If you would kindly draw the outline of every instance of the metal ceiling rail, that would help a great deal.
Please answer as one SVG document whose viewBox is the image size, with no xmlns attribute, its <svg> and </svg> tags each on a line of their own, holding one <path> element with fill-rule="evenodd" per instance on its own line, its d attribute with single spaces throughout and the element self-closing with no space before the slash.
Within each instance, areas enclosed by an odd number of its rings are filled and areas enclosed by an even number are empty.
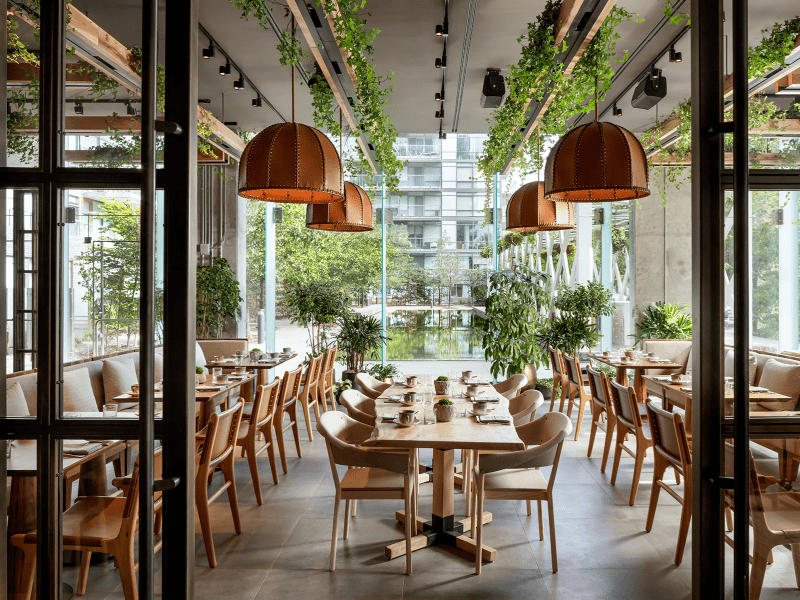
<svg viewBox="0 0 800 600">
<path fill-rule="evenodd" d="M 464 89 L 473 29 L 478 0 L 470 0 L 466 22 L 464 38 L 462 46 L 462 53 L 459 76 L 456 95 L 456 103 L 454 111 L 454 117 L 452 129 L 453 134 L 457 132 L 460 118 L 460 113 L 463 100 L 463 93 Z"/>
<path fill-rule="evenodd" d="M 234 70 L 238 71 L 242 79 L 249 84 L 253 91 L 278 117 L 281 121 L 286 122 L 286 120 L 274 106 L 270 102 L 263 93 L 261 93 L 252 81 L 241 68 L 236 63 L 217 41 L 205 28 L 201 23 L 198 23 L 199 30 L 219 52 L 223 55 Z"/>
<path fill-rule="evenodd" d="M 442 132 L 445 115 L 445 92 L 447 65 L 446 63 L 447 55 L 447 50 L 449 31 L 443 30 L 442 40 L 443 44 L 443 53 L 440 68 L 442 76 L 441 81 L 441 92 L 442 96 L 439 107 L 440 121 L 439 125 L 440 139 L 443 135 Z M 448 23 L 448 0 L 444 0 L 445 7 L 444 24 Z"/>
<path fill-rule="evenodd" d="M 314 6 L 295 0 L 288 0 L 288 4 L 309 47 L 332 91 L 351 130 L 356 132 L 358 124 L 354 108 L 357 97 L 355 86 L 355 77 L 346 58 L 339 47 L 332 26 L 332 20 L 323 13 L 321 18 Z M 362 131 L 357 139 L 363 153 L 375 173 L 379 172 L 376 157 L 368 134 Z"/>
<path fill-rule="evenodd" d="M 559 17 L 561 25 L 556 28 L 555 43 L 560 44 L 559 38 L 565 40 L 568 46 L 566 50 L 557 56 L 557 60 L 564 65 L 564 75 L 570 75 L 575 65 L 616 3 L 616 0 L 576 0 L 572 2 L 563 2 Z M 508 173 L 514 161 L 517 151 L 521 151 L 522 147 L 540 121 L 553 99 L 553 90 L 549 89 L 543 95 L 541 100 L 536 101 L 532 98 L 526 110 L 526 122 L 521 143 L 512 147 L 502 170 L 503 175 Z"/>
</svg>

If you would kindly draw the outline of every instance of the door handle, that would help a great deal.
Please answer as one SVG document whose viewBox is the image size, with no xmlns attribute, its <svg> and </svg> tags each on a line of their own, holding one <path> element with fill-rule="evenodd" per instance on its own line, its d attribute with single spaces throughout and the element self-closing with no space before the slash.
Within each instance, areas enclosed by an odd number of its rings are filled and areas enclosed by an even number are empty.
<svg viewBox="0 0 800 600">
<path fill-rule="evenodd" d="M 176 477 L 171 478 L 157 479 L 153 481 L 153 492 L 162 492 L 172 490 L 178 486 L 180 482 L 180 478 Z"/>
</svg>

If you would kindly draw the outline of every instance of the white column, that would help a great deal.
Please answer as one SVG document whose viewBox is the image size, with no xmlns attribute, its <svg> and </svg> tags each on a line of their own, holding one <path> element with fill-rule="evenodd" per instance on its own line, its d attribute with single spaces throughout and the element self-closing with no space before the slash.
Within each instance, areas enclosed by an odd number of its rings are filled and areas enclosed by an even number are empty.
<svg viewBox="0 0 800 600">
<path fill-rule="evenodd" d="M 592 238 L 593 221 L 592 216 L 593 205 L 590 203 L 575 203 L 576 239 L 576 247 L 575 260 L 577 264 L 575 283 L 584 284 L 592 280 L 593 259 Z"/>
<path fill-rule="evenodd" d="M 798 191 L 780 193 L 780 204 L 783 208 L 783 224 L 779 226 L 779 351 L 798 349 L 798 330 L 800 323 L 798 301 L 798 272 L 799 268 L 798 251 Z"/>
</svg>

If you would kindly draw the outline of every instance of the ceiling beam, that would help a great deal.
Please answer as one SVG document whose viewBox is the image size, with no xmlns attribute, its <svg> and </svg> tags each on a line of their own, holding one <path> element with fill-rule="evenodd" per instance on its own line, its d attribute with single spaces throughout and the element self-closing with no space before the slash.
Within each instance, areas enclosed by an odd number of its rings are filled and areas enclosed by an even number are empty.
<svg viewBox="0 0 800 600">
<path fill-rule="evenodd" d="M 30 63 L 17 63 L 9 62 L 7 65 L 7 80 L 9 89 L 26 89 L 31 82 L 39 80 L 39 67 Z M 79 91 L 88 90 L 91 86 L 93 82 L 89 73 L 78 71 L 81 65 L 72 63 L 66 65 L 66 74 L 65 81 L 67 90 L 72 91 Z"/>
<path fill-rule="evenodd" d="M 585 50 L 594 38 L 601 25 L 616 3 L 616 0 L 598 0 L 595 4 L 594 0 L 565 0 L 561 5 L 554 35 L 556 48 L 566 40 L 568 49 L 557 58 L 564 66 L 564 75 L 569 76 Z M 528 140 L 554 98 L 552 90 L 545 93 L 541 101 L 534 102 L 533 90 L 525 108 L 526 122 L 521 143 L 510 150 L 510 154 L 502 170 L 502 175 L 507 175 L 511 168 L 518 152 L 522 151 L 524 143 Z M 576 26 L 587 12 L 590 16 L 580 31 L 576 31 Z"/>
<path fill-rule="evenodd" d="M 103 160 L 104 157 L 113 152 L 113 148 L 106 148 L 95 150 L 65 150 L 65 161 L 72 163 L 88 163 L 95 159 Z M 210 154 L 206 154 L 198 149 L 197 156 L 198 164 L 225 164 L 229 161 L 226 153 L 216 148 L 212 148 Z M 141 159 L 139 155 L 132 158 L 131 163 L 140 163 Z"/>
<path fill-rule="evenodd" d="M 75 48 L 75 54 L 106 75 L 134 93 L 141 95 L 142 87 L 141 77 L 130 65 L 134 63 L 134 57 L 131 51 L 73 6 L 67 3 L 70 21 L 66 36 L 68 48 Z M 203 116 L 210 125 L 214 133 L 208 142 L 227 152 L 238 160 L 245 146 L 240 137 L 198 104 L 198 119 Z M 15 0 L 9 0 L 14 9 L 7 11 L 34 27 L 38 28 L 38 24 L 27 13 L 27 7 Z M 121 131 L 129 130 L 121 127 Z"/>
<path fill-rule="evenodd" d="M 297 0 L 288 0 L 288 4 L 294 16 L 298 26 L 311 52 L 325 77 L 351 131 L 358 130 L 354 108 L 349 101 L 358 102 L 356 92 L 357 80 L 346 55 L 339 47 L 334 30 L 333 18 L 326 14 L 324 19 L 320 19 L 313 6 Z M 374 152 L 370 147 L 370 138 L 363 132 L 356 138 L 363 153 L 375 173 L 379 172 Z M 315 25 L 315 17 L 320 26 Z M 315 11 L 313 18 L 310 11 Z"/>
<path fill-rule="evenodd" d="M 782 164 L 786 155 L 781 153 L 760 153 L 750 156 L 750 164 L 757 163 L 763 165 L 772 166 Z M 690 167 L 692 159 L 690 155 L 679 160 L 672 154 L 664 156 L 658 157 L 653 163 L 654 166 L 675 166 Z M 733 152 L 726 152 L 724 155 L 724 165 L 733 165 Z"/>
</svg>

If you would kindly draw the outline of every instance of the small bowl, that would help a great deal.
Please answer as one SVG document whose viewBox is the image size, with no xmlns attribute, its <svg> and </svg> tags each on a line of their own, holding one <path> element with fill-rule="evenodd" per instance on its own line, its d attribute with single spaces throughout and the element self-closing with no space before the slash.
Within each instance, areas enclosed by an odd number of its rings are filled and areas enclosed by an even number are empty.
<svg viewBox="0 0 800 600">
<path fill-rule="evenodd" d="M 484 415 L 490 413 L 490 408 L 488 402 L 484 400 L 477 400 L 473 402 L 472 408 L 472 412 L 477 415 Z"/>
<path fill-rule="evenodd" d="M 462 377 L 464 380 L 468 380 L 472 378 L 474 373 L 470 370 L 465 370 L 467 371 L 462 371 Z"/>
</svg>

